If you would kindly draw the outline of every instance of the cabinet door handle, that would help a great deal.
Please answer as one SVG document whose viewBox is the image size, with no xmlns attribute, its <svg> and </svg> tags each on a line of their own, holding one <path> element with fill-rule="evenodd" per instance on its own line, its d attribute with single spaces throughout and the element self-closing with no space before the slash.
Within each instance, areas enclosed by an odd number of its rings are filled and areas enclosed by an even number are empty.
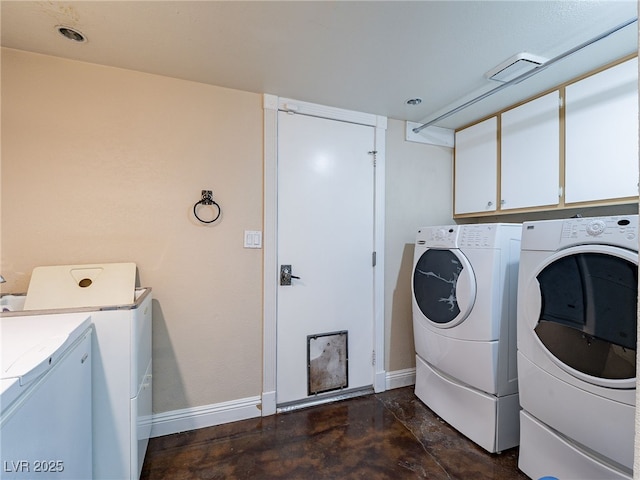
<svg viewBox="0 0 640 480">
<path fill-rule="evenodd" d="M 488 207 L 491 207 L 493 204 L 492 200 L 491 202 L 490 200 L 487 204 Z"/>
</svg>

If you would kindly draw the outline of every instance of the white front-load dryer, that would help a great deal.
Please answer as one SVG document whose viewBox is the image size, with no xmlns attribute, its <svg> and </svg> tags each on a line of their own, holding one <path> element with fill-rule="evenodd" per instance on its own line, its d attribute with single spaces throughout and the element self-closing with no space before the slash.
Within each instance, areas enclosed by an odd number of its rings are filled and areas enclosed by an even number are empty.
<svg viewBox="0 0 640 480">
<path fill-rule="evenodd" d="M 521 229 L 521 224 L 476 224 L 423 227 L 418 232 L 415 247 L 412 280 L 414 334 L 416 353 L 416 395 L 435 412 L 462 433 L 489 452 L 500 451 L 517 445 L 519 438 L 519 410 L 515 343 L 517 274 Z"/>
<path fill-rule="evenodd" d="M 525 222 L 523 227 L 518 290 L 518 375 L 522 410 L 519 468 L 533 479 L 549 474 L 566 480 L 631 479 L 633 465 L 638 265 L 638 216 L 632 215 Z"/>
</svg>

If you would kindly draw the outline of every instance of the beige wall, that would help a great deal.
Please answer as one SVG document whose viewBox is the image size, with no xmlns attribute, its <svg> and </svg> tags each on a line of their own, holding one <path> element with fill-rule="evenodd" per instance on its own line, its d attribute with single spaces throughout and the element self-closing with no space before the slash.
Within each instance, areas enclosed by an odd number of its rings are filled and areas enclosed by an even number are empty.
<svg viewBox="0 0 640 480">
<path fill-rule="evenodd" d="M 415 238 L 419 227 L 429 225 L 452 224 L 452 172 L 453 150 L 449 148 L 404 141 L 406 123 L 391 119 L 388 123 L 387 138 L 386 170 L 385 265 L 385 329 L 386 351 L 390 353 L 387 358 L 386 371 L 396 371 L 414 367 L 415 361 L 411 304 L 411 277 Z"/>
<path fill-rule="evenodd" d="M 160 412 L 260 395 L 262 376 L 262 250 L 243 249 L 243 230 L 262 230 L 262 99 L 261 95 L 7 49 L 2 49 L 2 253 L 0 272 L 7 280 L 3 292 L 26 292 L 33 267 L 41 265 L 132 261 L 138 265 L 140 285 L 154 288 L 154 412 Z M 223 210 L 221 220 L 208 227 L 193 219 L 192 208 L 204 189 L 212 189 Z"/>
<path fill-rule="evenodd" d="M 138 265 L 140 285 L 154 288 L 154 409 L 156 413 L 256 396 L 262 392 L 262 250 L 243 249 L 243 230 L 261 230 L 263 205 L 262 95 L 2 48 L 1 272 L 7 280 L 2 292 L 26 292 L 34 266 L 133 261 Z M 421 224 L 451 222 L 451 149 L 404 142 L 404 122 L 390 119 L 387 133 L 386 296 L 386 370 L 400 370 L 414 366 L 409 275 L 415 230 Z M 194 220 L 191 210 L 202 189 L 211 189 L 224 210 L 220 221 L 208 227 Z"/>
<path fill-rule="evenodd" d="M 243 230 L 261 230 L 263 205 L 262 95 L 7 49 L 2 49 L 1 143 L 1 273 L 7 280 L 2 292 L 26 292 L 33 267 L 43 265 L 134 261 L 138 265 L 140 285 L 154 288 L 154 409 L 156 413 L 259 396 L 262 390 L 262 250 L 243 249 Z M 386 161 L 385 336 L 385 369 L 390 372 L 414 367 L 410 277 L 416 229 L 422 225 L 451 223 L 452 149 L 404 141 L 404 121 L 388 120 Z M 211 189 L 224 210 L 220 221 L 211 226 L 200 225 L 193 217 L 192 208 L 202 189 Z M 582 214 L 605 214 L 637 209 L 637 205 L 625 208 L 593 209 Z M 481 221 L 522 221 L 530 218 L 524 216 L 487 218 Z"/>
</svg>

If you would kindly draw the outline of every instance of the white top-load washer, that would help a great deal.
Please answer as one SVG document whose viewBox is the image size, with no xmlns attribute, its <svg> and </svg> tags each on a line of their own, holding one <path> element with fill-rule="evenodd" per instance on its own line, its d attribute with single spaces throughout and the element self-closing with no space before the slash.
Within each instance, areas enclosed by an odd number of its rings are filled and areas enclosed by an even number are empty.
<svg viewBox="0 0 640 480">
<path fill-rule="evenodd" d="M 632 479 L 634 436 L 638 267 L 638 216 L 630 215 L 527 222 L 523 224 L 518 293 L 518 368 L 522 411 L 519 467 L 532 478 L 550 474 L 563 479 Z"/>
<path fill-rule="evenodd" d="M 89 314 L 71 314 L 58 317 L 45 315 L 0 319 L 1 354 L 0 373 L 0 451 L 1 479 L 47 478 L 84 480 L 92 477 L 91 346 L 92 329 Z"/>
<path fill-rule="evenodd" d="M 7 295 L 2 298 L 1 306 L 9 311 L 0 312 L 0 317 L 6 317 L 49 314 L 61 319 L 72 312 L 83 312 L 90 315 L 94 330 L 93 341 L 94 358 L 92 371 L 93 415 L 93 480 L 136 479 L 140 477 L 151 431 L 152 420 L 152 288 L 135 288 L 136 268 L 134 263 L 48 266 L 34 268 L 27 295 Z"/>
<path fill-rule="evenodd" d="M 412 278 L 414 335 L 416 351 L 416 394 L 434 411 L 462 433 L 491 453 L 518 445 L 518 393 L 515 342 L 517 273 L 520 245 L 521 225 L 503 223 L 423 227 L 418 232 L 414 254 L 414 265 Z"/>
</svg>

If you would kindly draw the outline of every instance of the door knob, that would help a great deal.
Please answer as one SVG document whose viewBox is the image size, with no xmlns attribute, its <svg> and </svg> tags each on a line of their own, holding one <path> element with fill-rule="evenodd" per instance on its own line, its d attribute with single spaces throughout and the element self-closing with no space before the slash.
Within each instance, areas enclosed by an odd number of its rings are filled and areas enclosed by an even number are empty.
<svg viewBox="0 0 640 480">
<path fill-rule="evenodd" d="M 300 276 L 291 275 L 292 269 L 291 265 L 281 265 L 280 270 L 280 285 L 285 286 L 291 286 L 291 279 L 300 279 Z"/>
</svg>

